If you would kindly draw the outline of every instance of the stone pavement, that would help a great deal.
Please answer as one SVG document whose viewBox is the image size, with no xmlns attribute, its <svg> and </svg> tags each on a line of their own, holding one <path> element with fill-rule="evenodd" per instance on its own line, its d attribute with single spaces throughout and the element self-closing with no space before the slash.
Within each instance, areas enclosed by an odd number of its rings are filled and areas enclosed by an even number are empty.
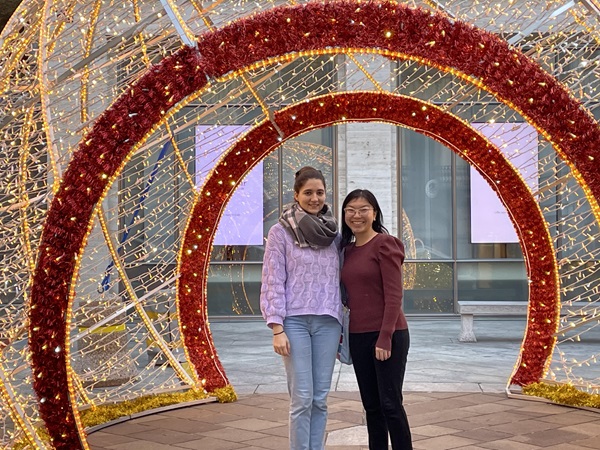
<svg viewBox="0 0 600 450">
<path fill-rule="evenodd" d="M 412 430 L 415 449 L 432 450 L 457 449 L 469 450 L 486 449 L 509 450 L 516 449 L 575 450 L 600 449 L 600 412 L 560 406 L 518 395 L 507 395 L 506 386 L 517 357 L 525 325 L 524 320 L 476 320 L 477 343 L 458 343 L 457 338 L 460 325 L 458 319 L 409 318 L 411 342 L 405 385 L 405 404 Z M 283 366 L 278 356 L 272 352 L 270 332 L 261 321 L 213 321 L 211 328 L 218 351 L 230 381 L 240 397 L 236 403 L 220 404 L 212 401 L 181 408 L 165 408 L 161 412 L 144 416 L 104 428 L 89 435 L 91 450 L 119 449 L 128 450 L 207 449 L 287 449 L 287 415 L 288 403 Z M 329 403 L 327 450 L 368 449 L 362 409 L 351 366 L 343 366 L 337 363 Z"/>
</svg>

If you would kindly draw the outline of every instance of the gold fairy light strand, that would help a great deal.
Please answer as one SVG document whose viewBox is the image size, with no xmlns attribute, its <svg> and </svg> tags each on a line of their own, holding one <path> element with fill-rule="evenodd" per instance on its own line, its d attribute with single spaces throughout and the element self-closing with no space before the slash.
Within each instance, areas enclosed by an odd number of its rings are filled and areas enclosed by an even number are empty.
<svg viewBox="0 0 600 450">
<path fill-rule="evenodd" d="M 90 54 L 96 29 L 97 20 L 102 2 L 102 0 L 95 0 L 92 10 L 89 22 L 89 26 L 85 34 L 84 59 L 88 58 Z M 88 121 L 88 91 L 89 67 L 85 66 L 81 78 L 80 104 L 81 112 L 81 122 L 84 123 Z"/>
<path fill-rule="evenodd" d="M 192 189 L 194 196 L 198 195 L 197 194 L 194 181 L 188 171 L 184 160 L 178 145 L 175 137 L 171 129 L 167 120 L 165 120 L 165 127 L 169 136 L 170 141 L 180 168 L 182 172 L 183 172 L 188 183 Z"/>
<path fill-rule="evenodd" d="M 65 28 L 68 22 L 72 21 L 73 12 L 78 3 L 73 2 L 68 4 L 67 9 L 59 16 L 61 17 L 52 35 L 47 38 L 46 41 L 48 48 L 47 52 L 50 54 L 54 51 L 55 45 L 59 42 L 58 38 Z M 42 28 L 44 31 L 49 25 L 49 13 L 54 5 L 47 1 L 44 9 L 44 13 L 43 17 Z"/>
<path fill-rule="evenodd" d="M 71 362 L 71 355 L 70 334 L 66 332 L 65 340 L 62 344 L 63 348 L 57 347 L 54 351 L 58 353 L 63 352 L 66 365 L 66 370 L 67 394 L 72 407 L 72 411 L 76 427 L 80 436 L 84 436 L 84 429 L 78 409 L 76 408 L 77 400 L 76 390 L 73 384 L 73 377 L 69 375 L 74 371 Z M 75 267 L 70 281 L 67 305 L 65 316 L 65 330 L 71 330 L 72 311 L 75 295 L 75 288 L 78 277 L 82 259 L 81 256 L 82 252 L 81 249 L 76 255 L 68 255 L 75 259 Z M 84 248 L 92 228 L 92 223 L 87 224 L 85 237 L 83 241 L 82 248 Z M 84 450 L 90 450 L 87 441 L 83 440 L 81 443 Z"/>
<path fill-rule="evenodd" d="M 23 239 L 24 251 L 29 268 L 31 274 L 35 269 L 35 258 L 33 252 L 30 238 L 31 234 L 27 212 L 30 206 L 30 203 L 27 188 L 28 177 L 27 162 L 29 156 L 30 132 L 33 126 L 32 119 L 34 108 L 30 106 L 26 113 L 21 130 L 22 134 L 22 138 L 20 152 L 21 157 L 20 160 L 19 174 L 20 174 L 19 186 L 20 202 L 24 206 L 20 208 L 21 216 L 21 226 Z"/>
<path fill-rule="evenodd" d="M 81 20 L 82 3 L 34 2 L 37 8 L 18 7 L 19 20 L 10 20 L 0 39 L 1 76 L 0 86 L 5 94 L 0 110 L 4 114 L 2 136 L 4 144 L 3 166 L 29 169 L 29 176 L 21 172 L 14 186 L 2 181 L 10 201 L 4 199 L 0 209 L 17 227 L 19 235 L 9 241 L 20 244 L 10 248 L 2 280 L 19 288 L 18 295 L 6 288 L 1 293 L 9 299 L 12 316 L 27 307 L 19 303 L 26 298 L 26 286 L 37 251 L 37 238 L 52 192 L 44 193 L 43 179 L 58 181 L 69 151 L 83 130 L 77 108 L 78 86 L 66 79 L 51 87 L 49 67 L 61 74 L 123 30 L 141 24 L 131 40 L 120 43 L 118 37 L 102 58 L 86 62 L 87 86 L 99 94 L 93 96 L 87 91 L 87 119 L 84 128 L 93 123 L 94 113 L 106 109 L 130 82 L 141 75 L 150 61 L 157 61 L 180 45 L 173 39 L 172 26 L 164 17 L 152 19 L 152 26 L 145 26 L 143 21 L 161 12 L 160 7 L 134 2 L 133 8 L 114 2 L 101 3 L 98 16 L 85 22 L 97 30 L 93 39 L 86 40 L 71 20 Z M 594 302 L 599 292 L 595 267 L 578 263 L 600 259 L 600 251 L 596 242 L 598 213 L 590 192 L 577 184 L 581 177 L 566 162 L 556 160 L 556 143 L 545 144 L 543 135 L 539 146 L 547 155 L 539 155 L 539 199 L 550 226 L 560 231 L 553 238 L 560 254 L 561 281 L 566 299 L 586 302 L 585 316 L 572 314 L 565 303 L 563 310 L 562 332 L 548 378 L 573 382 L 581 389 L 598 389 L 599 377 L 578 371 L 588 365 L 597 367 L 595 351 L 578 358 L 571 357 L 574 346 L 589 339 L 597 323 Z M 180 115 L 172 115 L 166 128 L 179 167 L 190 166 L 184 158 L 193 153 L 195 136 L 180 132 L 198 123 L 212 123 L 215 127 L 233 124 L 254 124 L 250 118 L 261 106 L 263 114 L 278 103 L 293 104 L 314 91 L 356 90 L 379 78 L 378 58 L 388 58 L 379 51 L 357 49 L 362 67 L 353 67 L 349 61 L 332 63 L 333 71 L 345 66 L 354 79 L 337 79 L 330 74 L 316 81 L 314 67 L 324 72 L 317 59 L 332 56 L 334 51 L 312 51 L 257 63 L 210 83 L 215 93 L 212 103 L 198 108 L 192 101 L 205 98 L 206 91 L 183 101 Z M 590 52 L 590 44 L 598 41 L 597 20 L 576 5 L 569 12 L 551 22 L 543 32 L 530 34 L 521 47 L 552 74 L 564 78 L 564 84 L 592 111 L 596 109 L 593 70 L 598 58 Z M 423 66 L 424 60 L 416 59 L 396 72 L 389 71 L 398 83 L 394 91 L 437 101 L 446 110 L 453 104 L 461 117 L 471 121 L 511 122 L 524 120 L 510 106 L 496 105 L 481 88 L 469 89 L 473 82 L 454 72 Z M 539 2 L 514 2 L 500 7 L 490 4 L 468 4 L 452 1 L 443 5 L 448 14 L 506 37 L 525 29 L 536 21 L 544 6 Z M 275 2 L 217 1 L 203 6 L 199 0 L 190 1 L 197 15 L 187 23 L 192 30 L 217 27 L 243 16 L 273 7 Z M 93 387 L 84 387 L 76 377 L 68 388 L 84 402 L 83 391 L 96 405 L 162 389 L 171 378 L 152 384 L 127 384 L 93 397 Z M 132 186 L 125 185 L 113 213 L 123 221 L 136 209 L 136 178 L 143 180 L 145 173 L 133 171 Z M 23 411 L 35 411 L 35 401 L 28 392 L 27 382 L 22 378 L 8 380 Z M 144 290 L 172 258 L 161 252 L 147 256 L 157 266 L 134 280 Z M 177 242 L 175 233 L 158 214 L 139 218 L 137 223 Z M 111 252 L 90 238 L 88 250 L 79 256 L 98 265 Z M 193 174 L 185 170 L 186 183 L 179 184 L 185 196 L 182 211 L 193 201 Z M 288 63 L 295 66 L 277 91 L 267 91 L 269 81 L 280 75 Z M 12 348 L 8 364 L 27 365 L 27 354 Z M 133 152 L 150 151 L 165 138 L 145 136 L 148 141 Z M 23 335 L 22 325 L 1 325 L 11 340 Z M 19 93 L 30 99 L 41 91 L 42 110 L 31 109 Z M 73 279 L 73 288 L 82 294 L 96 279 Z M 250 80 L 261 101 L 245 97 L 251 93 L 241 75 Z M 169 179 L 174 176 L 162 172 L 160 190 L 170 190 Z M 129 247 L 132 255 L 147 255 L 142 244 Z M 41 127 L 37 131 L 20 129 L 27 123 Z M 534 162 L 521 164 L 536 176 Z M 227 91 L 229 81 L 238 84 L 234 93 Z M 38 164 L 42 171 L 49 169 L 52 175 L 34 173 Z M 25 148 L 24 134 L 32 141 L 30 150 Z M 36 193 L 22 191 L 36 182 Z M 163 365 L 169 377 L 175 377 L 173 369 Z M 12 236 L 7 224 L 2 227 L 6 236 Z M 352 54 L 351 49 L 344 49 L 336 54 Z M 141 376 L 158 369 L 144 368 Z M 33 149 L 45 144 L 45 153 Z M 26 230 L 17 225 L 27 219 Z M 597 221 L 590 223 L 590 210 Z M 128 354 L 139 359 L 144 353 Z M 430 7 L 437 9 L 441 6 L 430 2 Z M 35 41 L 44 44 L 32 48 Z M 75 77 L 85 74 L 81 68 Z M 92 17 L 87 9 L 84 18 Z"/>
<path fill-rule="evenodd" d="M 9 90 L 10 80 L 10 74 L 15 72 L 17 68 L 22 62 L 23 57 L 34 42 L 37 37 L 35 32 L 40 26 L 42 17 L 39 13 L 36 17 L 38 19 L 29 27 L 26 28 L 19 42 L 14 42 L 8 38 L 5 39 L 0 48 L 0 55 L 6 52 L 10 52 L 10 57 L 9 61 L 5 62 L 0 69 L 1 73 L 5 75 L 0 77 L 0 93 L 4 93 Z"/>
<path fill-rule="evenodd" d="M 198 385 L 183 368 L 177 359 L 173 355 L 166 345 L 153 324 L 146 311 L 139 302 L 136 294 L 128 278 L 125 270 L 122 265 L 120 257 L 116 251 L 112 236 L 110 235 L 104 214 L 100 206 L 97 214 L 106 242 L 116 268 L 129 296 L 130 301 L 134 303 L 137 312 L 154 341 L 159 347 L 181 379 L 191 386 Z"/>
<path fill-rule="evenodd" d="M 58 163 L 59 159 L 54 142 L 54 137 L 52 129 L 49 125 L 49 120 L 50 116 L 49 109 L 48 100 L 45 92 L 40 91 L 41 109 L 47 148 L 53 175 L 53 183 L 52 187 L 53 193 L 57 192 L 60 180 L 62 177 L 62 170 Z M 46 4 L 42 11 L 42 17 L 40 31 L 40 45 L 38 51 L 38 72 L 37 74 L 39 82 L 45 85 L 49 84 L 46 75 L 48 68 L 47 55 L 52 52 L 52 47 L 51 42 L 48 37 L 47 21 L 50 4 Z"/>
<path fill-rule="evenodd" d="M 44 447 L 39 440 L 36 432 L 28 417 L 21 408 L 14 395 L 11 395 L 9 391 L 8 376 L 0 366 L 0 397 L 7 408 L 11 419 L 17 427 L 17 429 L 23 433 L 26 441 L 36 449 L 43 449 Z"/>
<path fill-rule="evenodd" d="M 92 409 L 96 409 L 96 404 L 90 399 L 80 379 L 78 374 L 73 371 L 70 366 L 70 371 L 68 375 L 72 378 L 73 385 L 75 386 L 75 390 L 77 394 L 81 397 L 82 403 L 86 405 L 90 405 Z"/>
<path fill-rule="evenodd" d="M 143 32 L 141 32 L 137 35 L 141 45 L 142 59 L 143 62 L 146 67 L 149 67 L 151 63 L 148 55 L 148 51 L 146 41 Z M 136 22 L 140 22 L 141 20 L 139 0 L 133 0 L 134 17 Z"/>
<path fill-rule="evenodd" d="M 381 86 L 375 79 L 365 68 L 356 58 L 353 53 L 347 53 L 348 58 L 352 61 L 367 78 L 375 87 L 377 91 L 381 92 L 385 91 L 384 90 Z"/>
</svg>

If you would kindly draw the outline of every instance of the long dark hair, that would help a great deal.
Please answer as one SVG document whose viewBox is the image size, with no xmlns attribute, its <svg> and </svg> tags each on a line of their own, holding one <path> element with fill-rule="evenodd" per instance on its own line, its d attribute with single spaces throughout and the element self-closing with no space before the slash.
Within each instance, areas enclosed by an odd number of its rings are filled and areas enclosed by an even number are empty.
<svg viewBox="0 0 600 450">
<path fill-rule="evenodd" d="M 383 217 L 381 209 L 375 196 L 371 191 L 363 189 L 356 189 L 348 194 L 344 200 L 342 206 L 342 215 L 341 219 L 342 225 L 342 240 L 341 245 L 344 247 L 351 243 L 354 237 L 353 233 L 346 223 L 345 218 L 345 209 L 348 203 L 359 198 L 363 198 L 374 208 L 375 218 L 372 224 L 372 229 L 379 233 L 390 234 L 383 224 Z"/>
</svg>

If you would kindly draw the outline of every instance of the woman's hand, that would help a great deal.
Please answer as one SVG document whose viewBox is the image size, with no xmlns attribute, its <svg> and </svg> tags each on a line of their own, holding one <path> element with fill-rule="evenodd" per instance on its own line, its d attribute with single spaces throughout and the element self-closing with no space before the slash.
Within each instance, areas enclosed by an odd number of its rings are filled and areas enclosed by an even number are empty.
<svg viewBox="0 0 600 450">
<path fill-rule="evenodd" d="M 285 332 L 281 333 L 273 336 L 273 345 L 275 353 L 276 353 L 282 356 L 290 356 L 290 345 L 289 341 Z"/>
<path fill-rule="evenodd" d="M 390 358 L 391 356 L 391 351 L 382 349 L 383 348 L 376 347 L 375 350 L 375 355 L 376 359 L 380 361 L 384 361 Z"/>
</svg>

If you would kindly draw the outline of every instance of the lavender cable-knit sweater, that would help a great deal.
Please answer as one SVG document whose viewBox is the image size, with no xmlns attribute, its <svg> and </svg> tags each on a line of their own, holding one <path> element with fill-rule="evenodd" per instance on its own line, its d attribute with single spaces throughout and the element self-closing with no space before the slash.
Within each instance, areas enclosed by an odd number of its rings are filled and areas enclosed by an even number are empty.
<svg viewBox="0 0 600 450">
<path fill-rule="evenodd" d="M 341 323 L 342 314 L 339 287 L 339 256 L 338 247 L 340 240 L 339 235 L 329 247 L 317 249 L 309 248 L 301 248 L 295 244 L 291 235 L 281 224 L 277 223 L 269 231 L 264 255 L 260 301 L 261 311 L 268 325 L 278 324 L 283 325 L 284 317 L 302 315 L 329 315 L 335 318 Z"/>
</svg>

